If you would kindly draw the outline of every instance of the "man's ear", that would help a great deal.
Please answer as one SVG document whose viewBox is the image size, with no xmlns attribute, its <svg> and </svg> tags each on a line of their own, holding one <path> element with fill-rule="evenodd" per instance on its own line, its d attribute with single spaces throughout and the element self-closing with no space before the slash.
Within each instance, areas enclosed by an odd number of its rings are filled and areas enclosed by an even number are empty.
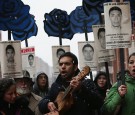
<svg viewBox="0 0 135 115">
<path fill-rule="evenodd" d="M 75 67 L 74 66 L 74 70 L 75 72 L 78 68 L 78 65 L 74 65 Z"/>
</svg>

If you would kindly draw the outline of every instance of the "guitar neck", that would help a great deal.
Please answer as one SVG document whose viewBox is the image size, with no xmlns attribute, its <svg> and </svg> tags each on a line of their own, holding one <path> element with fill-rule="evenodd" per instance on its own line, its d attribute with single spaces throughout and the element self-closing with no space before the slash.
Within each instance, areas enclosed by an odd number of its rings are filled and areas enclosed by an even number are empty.
<svg viewBox="0 0 135 115">
<path fill-rule="evenodd" d="M 66 88 L 66 89 L 63 96 L 62 100 L 65 99 L 66 96 L 70 93 L 71 93 L 72 89 L 70 85 Z"/>
</svg>

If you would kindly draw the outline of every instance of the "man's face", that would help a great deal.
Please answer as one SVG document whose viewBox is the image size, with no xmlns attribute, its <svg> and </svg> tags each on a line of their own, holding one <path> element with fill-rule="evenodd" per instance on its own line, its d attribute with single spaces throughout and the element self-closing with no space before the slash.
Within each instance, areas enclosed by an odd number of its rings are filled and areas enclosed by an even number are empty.
<svg viewBox="0 0 135 115">
<path fill-rule="evenodd" d="M 30 89 L 31 81 L 26 78 L 17 78 L 16 83 L 16 85 L 17 93 L 21 95 L 23 94 L 27 94 L 30 93 Z"/>
<path fill-rule="evenodd" d="M 34 61 L 34 57 L 30 56 L 28 60 L 29 61 L 29 65 L 32 66 Z"/>
<path fill-rule="evenodd" d="M 66 57 L 62 57 L 59 61 L 59 69 L 60 73 L 63 78 L 68 78 L 66 79 L 71 78 L 73 77 L 75 72 L 77 68 L 77 66 L 73 65 L 73 61 L 72 58 L 65 56 Z"/>
<path fill-rule="evenodd" d="M 92 61 L 94 52 L 91 47 L 85 47 L 83 51 L 84 59 L 87 61 Z"/>
<path fill-rule="evenodd" d="M 113 27 L 120 27 L 121 25 L 121 19 L 122 15 L 120 11 L 116 10 L 114 10 L 110 12 L 110 17 L 111 23 Z"/>
<path fill-rule="evenodd" d="M 103 32 L 102 30 L 99 34 L 99 41 L 101 45 L 101 46 L 104 50 L 106 47 L 105 34 L 104 30 Z"/>
<path fill-rule="evenodd" d="M 14 57 L 15 53 L 14 53 L 13 49 L 7 49 L 6 54 L 8 62 L 9 62 L 13 63 L 14 61 Z"/>
</svg>

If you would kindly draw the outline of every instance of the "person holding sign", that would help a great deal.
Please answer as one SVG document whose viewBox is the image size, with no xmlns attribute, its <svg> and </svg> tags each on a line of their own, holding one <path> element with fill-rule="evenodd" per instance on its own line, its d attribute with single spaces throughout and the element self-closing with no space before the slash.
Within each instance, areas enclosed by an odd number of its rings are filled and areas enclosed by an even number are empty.
<svg viewBox="0 0 135 115">
<path fill-rule="evenodd" d="M 135 96 L 135 53 L 133 53 L 129 56 L 128 61 L 128 69 L 125 74 L 125 76 L 121 76 L 121 77 L 125 77 L 125 82 L 124 84 L 120 84 L 119 88 L 118 86 L 118 82 L 113 85 L 108 94 L 105 100 L 104 104 L 102 108 L 103 115 L 112 115 L 115 111 L 116 113 L 116 108 L 119 107 L 120 109 L 119 108 L 119 113 L 116 115 L 133 115 L 135 112 L 135 102 L 134 104 Z"/>
</svg>

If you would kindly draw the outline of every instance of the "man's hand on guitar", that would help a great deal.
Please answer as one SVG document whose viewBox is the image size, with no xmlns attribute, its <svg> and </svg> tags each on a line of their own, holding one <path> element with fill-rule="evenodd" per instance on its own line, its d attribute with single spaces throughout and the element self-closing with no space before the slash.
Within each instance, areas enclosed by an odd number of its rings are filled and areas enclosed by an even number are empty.
<svg viewBox="0 0 135 115">
<path fill-rule="evenodd" d="M 51 112 L 57 111 L 57 109 L 54 103 L 53 102 L 49 102 L 48 104 L 48 108 L 50 111 Z"/>
<path fill-rule="evenodd" d="M 81 83 L 78 79 L 74 77 L 74 79 L 73 77 L 70 83 L 70 86 L 74 89 L 76 89 L 74 90 L 80 89 L 81 85 Z"/>
</svg>

